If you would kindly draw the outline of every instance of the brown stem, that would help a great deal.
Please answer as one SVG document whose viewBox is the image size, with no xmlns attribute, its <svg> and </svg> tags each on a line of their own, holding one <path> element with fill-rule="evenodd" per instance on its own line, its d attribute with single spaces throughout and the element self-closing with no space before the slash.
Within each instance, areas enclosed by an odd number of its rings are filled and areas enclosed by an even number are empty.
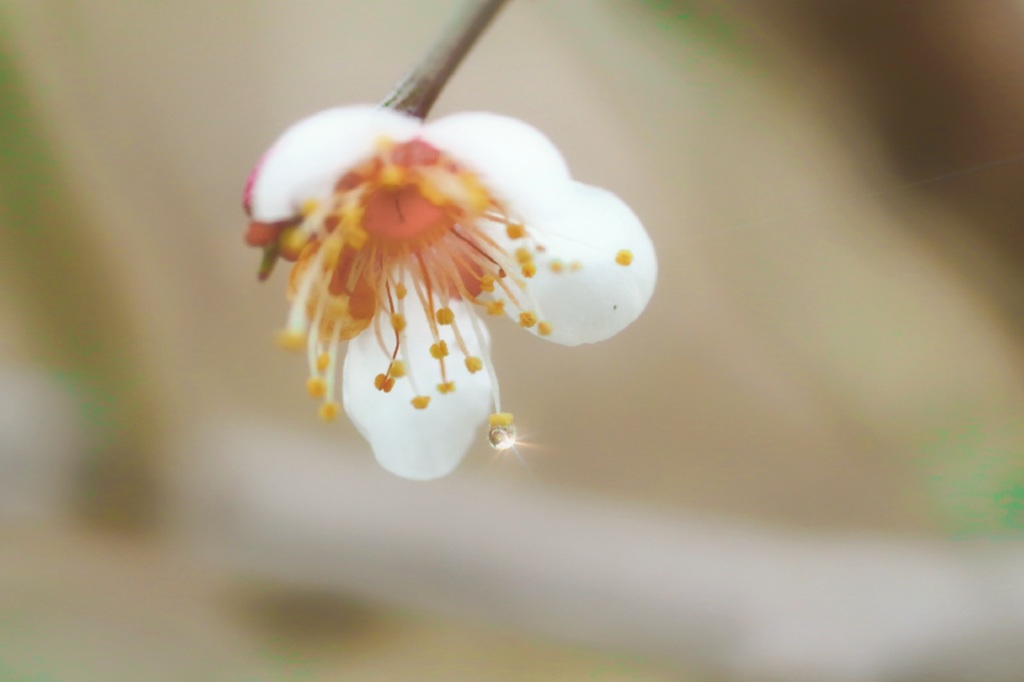
<svg viewBox="0 0 1024 682">
<path fill-rule="evenodd" d="M 420 62 L 392 91 L 380 105 L 424 119 L 449 79 L 480 36 L 508 0 L 471 0 L 464 10 L 455 16 L 438 40 Z"/>
</svg>

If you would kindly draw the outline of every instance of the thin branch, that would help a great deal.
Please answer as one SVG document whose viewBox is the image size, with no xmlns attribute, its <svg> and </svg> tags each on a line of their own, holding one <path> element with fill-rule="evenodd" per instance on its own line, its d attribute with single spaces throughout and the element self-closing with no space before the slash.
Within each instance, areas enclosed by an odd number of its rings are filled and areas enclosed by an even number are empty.
<svg viewBox="0 0 1024 682">
<path fill-rule="evenodd" d="M 473 0 L 450 23 L 445 31 L 416 67 L 404 78 L 382 102 L 381 106 L 404 112 L 422 119 L 426 116 L 449 79 L 480 36 L 508 0 Z"/>
</svg>

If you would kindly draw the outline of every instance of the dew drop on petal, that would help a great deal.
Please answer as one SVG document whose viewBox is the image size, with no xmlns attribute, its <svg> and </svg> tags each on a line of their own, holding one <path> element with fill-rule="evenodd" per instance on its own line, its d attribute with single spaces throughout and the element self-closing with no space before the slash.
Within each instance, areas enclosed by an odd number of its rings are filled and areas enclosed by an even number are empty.
<svg viewBox="0 0 1024 682">
<path fill-rule="evenodd" d="M 495 450 L 502 451 L 513 447 L 516 442 L 516 429 L 512 423 L 507 425 L 492 425 L 488 432 L 488 441 Z"/>
</svg>

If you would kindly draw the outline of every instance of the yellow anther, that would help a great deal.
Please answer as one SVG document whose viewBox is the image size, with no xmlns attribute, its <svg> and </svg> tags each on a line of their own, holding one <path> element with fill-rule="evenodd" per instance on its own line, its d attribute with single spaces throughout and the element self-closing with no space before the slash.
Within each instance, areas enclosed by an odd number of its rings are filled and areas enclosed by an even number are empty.
<svg viewBox="0 0 1024 682">
<path fill-rule="evenodd" d="M 468 203 L 473 211 L 480 212 L 487 208 L 491 202 L 489 195 L 479 182 L 476 176 L 472 173 L 468 171 L 464 171 L 459 174 L 459 178 L 468 196 Z"/>
<path fill-rule="evenodd" d="M 316 365 L 317 371 L 321 372 L 325 372 L 330 367 L 331 361 L 330 355 L 327 353 L 322 353 L 317 356 L 316 361 Z"/>
<path fill-rule="evenodd" d="M 343 246 L 342 240 L 334 238 L 329 238 L 322 243 L 321 252 L 323 259 L 324 269 L 328 271 L 335 268 L 341 253 Z"/>
<path fill-rule="evenodd" d="M 556 260 L 550 263 L 550 270 L 554 273 L 562 273 L 565 268 L 564 264 L 560 261 Z"/>
<path fill-rule="evenodd" d="M 379 175 L 379 180 L 380 184 L 390 187 L 396 187 L 402 184 L 405 178 L 405 170 L 401 167 L 389 164 L 382 168 Z"/>
<path fill-rule="evenodd" d="M 451 393 L 455 391 L 455 382 L 450 380 L 449 382 L 441 383 L 437 385 L 437 390 L 442 394 L 446 394 Z"/>
<path fill-rule="evenodd" d="M 482 291 L 489 292 L 493 292 L 495 289 L 495 279 L 493 275 L 489 274 L 486 274 L 481 277 L 480 284 Z"/>
<path fill-rule="evenodd" d="M 324 397 L 326 394 L 326 384 L 325 380 L 319 377 L 310 377 L 307 381 L 306 387 L 308 392 L 311 397 L 319 399 Z"/>
<path fill-rule="evenodd" d="M 375 376 L 374 381 L 374 386 L 378 391 L 383 391 L 387 381 L 388 377 L 381 373 Z"/>
<path fill-rule="evenodd" d="M 465 358 L 465 365 L 467 369 L 470 373 L 475 373 L 479 371 L 483 368 L 482 358 L 471 356 Z"/>
<path fill-rule="evenodd" d="M 500 413 L 495 413 L 489 416 L 488 421 L 490 426 L 511 426 L 513 423 L 513 415 L 510 413 L 498 412 Z"/>
<path fill-rule="evenodd" d="M 315 212 L 319 208 L 319 203 L 314 199 L 306 199 L 302 204 L 300 210 L 301 215 L 305 218 Z"/>
<path fill-rule="evenodd" d="M 515 254 L 517 261 L 520 265 L 524 265 L 533 262 L 533 255 L 528 249 L 521 247 L 516 250 Z"/>
<path fill-rule="evenodd" d="M 627 266 L 631 264 L 633 260 L 633 255 L 631 251 L 625 249 L 618 251 L 615 257 L 615 262 L 620 265 Z"/>
<path fill-rule="evenodd" d="M 486 311 L 488 315 L 496 316 L 505 315 L 504 306 L 504 300 L 495 300 L 487 303 L 486 306 Z"/>
<path fill-rule="evenodd" d="M 286 254 L 298 255 L 309 240 L 309 234 L 296 227 L 290 227 L 284 229 L 281 233 L 279 244 L 281 251 Z"/>
<path fill-rule="evenodd" d="M 348 247 L 358 250 L 364 247 L 369 238 L 368 233 L 360 226 L 353 226 L 345 232 L 345 242 Z"/>
<path fill-rule="evenodd" d="M 334 420 L 338 414 L 340 406 L 335 402 L 325 402 L 319 407 L 318 414 L 321 419 L 327 422 Z"/>
<path fill-rule="evenodd" d="M 401 360 L 393 360 L 389 367 L 388 373 L 391 377 L 398 378 L 404 377 L 406 374 L 406 370 L 404 364 Z"/>
<path fill-rule="evenodd" d="M 443 340 L 431 345 L 430 349 L 430 353 L 433 358 L 439 360 L 445 357 L 449 354 L 448 347 L 446 341 Z"/>
<path fill-rule="evenodd" d="M 412 406 L 417 409 L 425 409 L 429 404 L 430 400 L 430 396 L 415 396 L 411 401 Z"/>
<path fill-rule="evenodd" d="M 527 311 L 520 313 L 519 322 L 520 326 L 526 328 L 530 328 L 537 324 L 537 318 L 536 314 L 532 312 Z"/>
<path fill-rule="evenodd" d="M 444 194 L 431 182 L 422 179 L 415 184 L 419 190 L 422 197 L 435 206 L 443 206 L 449 203 L 449 198 Z"/>
<path fill-rule="evenodd" d="M 384 393 L 389 393 L 393 388 L 395 384 L 395 378 L 389 376 L 384 383 L 381 389 Z"/>
<path fill-rule="evenodd" d="M 531 278 L 535 276 L 537 272 L 536 264 L 532 263 L 528 263 L 523 265 L 521 269 L 522 275 L 527 278 Z"/>
<path fill-rule="evenodd" d="M 400 333 L 405 330 L 406 326 L 406 320 L 404 316 L 400 313 L 391 313 L 391 323 L 392 327 L 395 331 Z"/>
<path fill-rule="evenodd" d="M 294 330 L 281 330 L 275 337 L 275 343 L 280 347 L 292 351 L 298 351 L 303 350 L 306 344 L 306 337 L 304 333 Z"/>
<path fill-rule="evenodd" d="M 550 335 L 552 331 L 552 327 L 550 323 L 546 322 L 540 322 L 537 326 L 537 331 L 539 335 L 545 336 Z"/>
<path fill-rule="evenodd" d="M 384 135 L 375 138 L 374 145 L 377 151 L 381 153 L 385 153 L 391 150 L 395 145 L 395 141 Z"/>
<path fill-rule="evenodd" d="M 451 325 L 454 321 L 455 318 L 454 313 L 450 308 L 445 307 L 437 310 L 435 317 L 438 324 L 443 325 Z"/>
<path fill-rule="evenodd" d="M 526 233 L 524 226 L 519 224 L 509 224 L 506 228 L 507 235 L 511 239 L 519 239 L 525 237 Z"/>
<path fill-rule="evenodd" d="M 397 283 L 395 286 L 395 293 L 396 297 L 400 300 L 404 299 L 408 293 L 407 288 L 403 283 Z"/>
<path fill-rule="evenodd" d="M 573 261 L 569 266 L 570 271 L 576 272 L 582 269 L 582 263 L 579 261 Z"/>
<path fill-rule="evenodd" d="M 361 225 L 365 214 L 365 210 L 363 206 L 358 203 L 352 202 L 345 204 L 341 209 L 338 215 L 343 225 L 350 229 Z"/>
</svg>

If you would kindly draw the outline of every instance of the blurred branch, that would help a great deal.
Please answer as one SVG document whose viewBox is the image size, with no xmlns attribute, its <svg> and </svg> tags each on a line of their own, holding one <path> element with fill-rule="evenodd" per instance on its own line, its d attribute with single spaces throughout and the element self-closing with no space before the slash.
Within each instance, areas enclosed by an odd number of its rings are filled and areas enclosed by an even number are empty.
<svg viewBox="0 0 1024 682">
<path fill-rule="evenodd" d="M 210 467 L 188 472 L 183 509 L 191 514 L 192 537 L 237 570 L 289 583 L 521 628 L 560 638 L 695 665 L 742 680 L 875 682 L 885 680 L 1019 680 L 1024 653 L 1024 546 L 983 547 L 879 537 L 816 537 L 711 521 L 660 517 L 633 507 L 504 486 L 494 481 L 460 477 L 426 485 L 395 479 L 373 467 L 366 452 L 340 454 L 335 444 L 318 446 L 293 433 L 248 425 L 221 430 L 199 442 L 197 455 Z M 349 463 L 358 457 L 366 468 Z"/>
<path fill-rule="evenodd" d="M 508 0 L 471 0 L 461 12 L 455 16 L 439 39 L 416 67 L 405 77 L 385 99 L 380 105 L 424 119 L 446 84 L 464 58 Z"/>
</svg>

